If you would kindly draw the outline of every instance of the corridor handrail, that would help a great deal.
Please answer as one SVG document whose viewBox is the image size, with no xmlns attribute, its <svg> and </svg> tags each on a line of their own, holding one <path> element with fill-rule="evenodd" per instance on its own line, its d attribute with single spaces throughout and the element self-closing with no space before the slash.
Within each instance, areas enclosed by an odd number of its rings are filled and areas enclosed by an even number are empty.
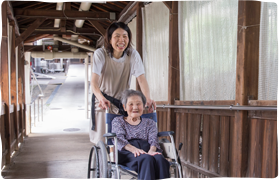
<svg viewBox="0 0 280 180">
<path fill-rule="evenodd" d="M 224 110 L 245 110 L 250 111 L 254 110 L 271 111 L 277 111 L 277 106 L 241 106 L 237 105 L 223 106 L 213 106 L 191 105 L 156 105 L 157 108 L 171 108 L 192 109 L 207 109 Z"/>
</svg>

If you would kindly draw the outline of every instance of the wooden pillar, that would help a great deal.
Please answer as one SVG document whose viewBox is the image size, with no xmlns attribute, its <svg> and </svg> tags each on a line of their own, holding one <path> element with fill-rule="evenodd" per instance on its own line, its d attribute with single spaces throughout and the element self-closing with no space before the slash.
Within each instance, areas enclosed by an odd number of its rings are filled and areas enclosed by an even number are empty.
<svg viewBox="0 0 280 180">
<path fill-rule="evenodd" d="M 179 59 L 179 52 L 178 31 L 178 1 L 172 1 L 172 6 L 170 9 L 169 31 L 169 61 L 168 92 L 168 104 L 173 105 L 175 104 L 175 100 L 179 100 L 180 94 L 179 95 L 180 84 Z M 176 125 L 176 115 L 173 108 L 168 110 L 168 115 L 167 130 L 171 131 L 169 130 L 175 131 Z"/>
<path fill-rule="evenodd" d="M 136 49 L 140 55 L 143 61 L 142 45 L 143 43 L 143 36 L 142 19 L 142 12 L 141 8 L 145 6 L 144 5 L 143 2 L 139 2 L 137 3 L 136 14 L 136 37 L 135 35 L 136 39 Z M 137 80 L 136 83 L 136 90 L 141 90 L 139 84 Z"/>
<path fill-rule="evenodd" d="M 16 75 L 17 71 L 16 67 L 17 61 L 16 63 L 15 48 L 15 38 L 16 40 L 15 31 L 15 26 L 14 22 L 9 23 L 13 26 L 12 31 L 11 37 L 12 35 L 11 52 L 10 51 L 11 55 L 10 54 L 11 60 L 10 66 L 11 70 L 11 83 L 10 87 L 11 91 L 11 104 L 14 104 L 14 118 L 12 119 L 14 127 L 12 128 L 11 129 L 12 132 L 10 133 L 15 133 L 15 145 L 13 145 L 15 148 L 15 150 L 18 150 L 18 137 L 19 131 L 18 133 L 19 128 L 18 124 L 18 120 L 17 105 L 18 105 L 17 98 L 17 82 Z M 13 132 L 14 131 L 16 132 Z"/>
<path fill-rule="evenodd" d="M 23 117 L 22 115 L 23 119 L 22 127 L 23 131 L 23 136 L 26 136 L 26 118 L 27 120 L 26 114 L 27 108 L 26 104 L 25 89 L 25 60 L 24 53 L 23 44 L 22 42 L 21 51 L 21 57 L 20 59 L 22 63 L 22 67 L 21 65 L 22 71 L 21 75 L 22 79 L 22 101 Z"/>
<path fill-rule="evenodd" d="M 8 35 L 7 10 L 7 1 L 2 2 L 2 30 L 1 51 L 1 76 L 2 74 L 1 81 L 1 90 L 2 100 L 5 104 L 5 123 L 5 141 L 7 141 L 7 152 L 6 157 L 2 157 L 6 159 L 6 163 L 9 164 L 11 159 L 10 158 L 11 153 L 10 124 L 10 116 L 9 97 L 10 97 L 9 90 L 9 83 L 8 78 L 9 80 L 9 76 L 8 67 L 9 69 L 8 62 Z"/>
<path fill-rule="evenodd" d="M 23 104 L 23 83 L 24 75 L 23 73 L 24 63 L 22 59 L 22 44 L 20 43 L 18 47 L 17 58 L 18 56 L 18 104 L 20 107 L 19 123 L 19 127 L 20 131 L 19 132 L 21 135 L 19 141 L 19 142 L 23 142 L 23 133 L 24 121 Z"/>
<path fill-rule="evenodd" d="M 248 105 L 248 99 L 258 99 L 258 76 L 259 54 L 259 34 L 260 28 L 259 26 L 260 22 L 261 2 L 257 1 L 247 1 L 239 0 L 238 11 L 237 50 L 236 77 L 236 92 L 235 105 Z M 246 176 L 246 172 L 248 163 L 248 123 L 249 125 L 247 115 L 248 111 L 235 111 L 235 118 L 233 126 L 232 143 L 232 151 L 230 163 L 230 176 L 235 177 L 242 177 Z M 250 26 L 246 28 L 246 26 Z"/>
</svg>

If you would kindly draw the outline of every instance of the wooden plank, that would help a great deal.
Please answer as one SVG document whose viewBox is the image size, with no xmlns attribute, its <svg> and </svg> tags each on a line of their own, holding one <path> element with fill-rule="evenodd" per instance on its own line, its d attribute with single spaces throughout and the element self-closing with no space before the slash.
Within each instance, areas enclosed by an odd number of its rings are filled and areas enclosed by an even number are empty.
<svg viewBox="0 0 280 180">
<path fill-rule="evenodd" d="M 118 21 L 121 22 L 126 22 L 130 16 L 136 12 L 136 8 L 137 2 L 133 1 L 132 1 L 130 2 L 126 5 L 126 6 L 121 12 L 118 17 Z"/>
<path fill-rule="evenodd" d="M 186 151 L 187 153 L 187 139 L 188 135 L 187 131 L 188 127 L 187 114 L 183 113 L 181 115 L 181 123 L 179 124 L 180 128 L 180 135 L 177 135 L 181 137 L 179 142 L 176 144 L 178 148 L 180 142 L 184 143 L 183 144 L 182 149 L 181 148 L 180 158 L 184 160 L 186 160 L 187 155 Z"/>
<path fill-rule="evenodd" d="M 221 136 L 220 139 L 220 172 L 219 174 L 223 177 L 228 177 L 229 163 L 228 158 L 229 160 L 229 141 L 230 143 L 229 134 L 230 130 L 229 127 L 230 121 L 230 117 L 227 117 L 223 116 L 222 118 L 221 116 L 220 123 Z"/>
<path fill-rule="evenodd" d="M 201 115 L 192 115 L 192 126 L 193 124 L 192 131 L 192 161 L 195 166 L 199 166 L 199 145 L 200 131 L 201 119 Z M 193 171 L 193 178 L 198 178 L 198 171 Z"/>
<path fill-rule="evenodd" d="M 203 117 L 203 121 L 202 138 L 202 168 L 206 170 L 209 170 L 209 151 L 210 133 L 209 135 L 210 131 L 210 119 L 209 115 L 204 115 Z"/>
<path fill-rule="evenodd" d="M 219 124 L 220 124 L 219 120 L 219 116 L 212 116 L 211 114 L 210 118 L 210 122 L 209 139 L 209 171 L 216 173 L 218 173 L 218 150 L 219 132 Z"/>
<path fill-rule="evenodd" d="M 155 101 L 156 103 L 156 105 L 164 105 L 168 104 L 168 101 Z"/>
<path fill-rule="evenodd" d="M 249 105 L 254 106 L 277 106 L 277 101 L 273 100 L 249 100 Z"/>
<path fill-rule="evenodd" d="M 138 2 L 136 6 L 136 49 L 138 52 L 143 62 L 143 54 L 142 50 L 143 38 L 143 30 L 142 26 L 143 22 L 142 15 L 143 17 L 141 8 L 145 6 L 144 5 L 143 2 Z M 136 90 L 141 90 L 140 86 L 137 80 L 136 82 Z"/>
<path fill-rule="evenodd" d="M 175 109 L 174 111 L 179 113 L 179 112 L 183 113 L 184 111 L 184 113 L 195 114 L 213 115 L 222 116 L 235 116 L 235 112 L 234 111 L 226 110 L 213 110 L 205 109 L 207 110 L 199 109 Z"/>
<path fill-rule="evenodd" d="M 64 10 L 65 11 L 57 10 L 51 10 L 31 9 L 22 9 L 16 8 L 15 7 L 14 12 L 15 17 L 36 18 L 36 19 L 39 18 L 57 19 L 82 20 L 96 20 L 98 17 L 98 20 L 115 20 L 115 18 L 111 18 L 111 15 L 116 13 L 112 12 L 102 12 L 84 11 Z"/>
<path fill-rule="evenodd" d="M 248 118 L 255 119 L 263 119 L 277 121 L 277 111 L 249 111 Z"/>
<path fill-rule="evenodd" d="M 88 20 L 93 27 L 103 36 L 105 36 L 106 30 L 98 21 L 90 20 Z"/>
<path fill-rule="evenodd" d="M 211 105 L 215 106 L 219 106 L 217 105 L 223 106 L 227 105 L 229 106 L 235 103 L 236 102 L 232 100 L 216 101 L 182 101 L 176 100 L 175 103 L 175 105 L 186 105 L 184 106 L 191 105 L 198 105 L 213 106 Z"/>
<path fill-rule="evenodd" d="M 275 178 L 276 176 L 275 172 L 276 164 L 276 154 L 277 148 L 276 150 L 277 138 L 277 125 L 275 121 L 273 121 L 265 120 L 264 127 L 263 145 L 263 149 L 262 166 L 261 177 L 266 178 Z"/>
<path fill-rule="evenodd" d="M 43 23 L 46 19 L 44 18 L 40 18 L 36 20 L 26 29 L 28 30 L 26 30 L 16 39 L 15 46 L 16 46 L 20 45 L 18 44 L 25 40 L 28 36 L 32 34 L 33 31 Z"/>
<path fill-rule="evenodd" d="M 249 142 L 248 165 L 248 170 L 247 177 L 261 177 L 262 162 L 262 158 L 263 134 L 264 121 L 262 121 L 255 119 L 251 119 L 250 122 L 250 131 Z"/>
<path fill-rule="evenodd" d="M 10 145 L 11 145 L 10 132 L 10 122 L 9 95 L 10 97 L 9 88 L 9 80 L 8 82 L 9 77 L 8 68 L 9 68 L 8 63 L 8 40 L 7 33 L 8 35 L 7 29 L 8 31 L 7 14 L 7 1 L 2 2 L 2 30 L 1 51 L 1 82 L 2 82 L 1 86 L 1 90 L 2 100 L 5 104 L 5 114 L 4 118 L 5 124 L 5 136 L 4 136 L 6 140 L 7 153 L 5 157 L 5 161 L 8 165 L 11 161 L 10 156 L 11 152 Z"/>
<path fill-rule="evenodd" d="M 163 114 L 162 128 L 163 131 L 167 131 L 167 112 L 162 112 Z M 176 120 L 175 121 L 176 123 Z"/>
<path fill-rule="evenodd" d="M 183 121 L 181 116 L 183 115 L 180 113 L 176 113 L 176 131 L 177 135 L 175 141 L 175 143 L 176 145 L 180 143 L 182 134 L 181 128 Z"/>
<path fill-rule="evenodd" d="M 15 54 L 16 56 L 15 49 L 15 38 L 16 40 L 15 31 L 15 25 L 13 25 L 12 28 L 12 35 L 11 33 L 12 39 L 10 55 L 11 61 L 10 67 L 11 71 L 10 85 L 11 93 L 11 103 L 14 104 L 13 123 L 14 126 L 11 129 L 15 135 L 15 142 L 16 140 L 15 146 L 15 150 L 18 150 L 18 141 L 17 137 L 19 133 L 18 119 L 17 108 L 18 103 L 17 100 L 17 80 L 16 76 L 17 72 L 16 61 L 17 60 Z"/>
<path fill-rule="evenodd" d="M 192 123 L 193 123 L 192 119 L 192 115 L 190 114 L 188 114 L 187 119 L 188 117 L 187 132 L 187 156 L 186 160 L 188 164 L 192 164 L 193 163 L 192 160 L 192 149 L 191 147 L 192 143 L 191 145 L 192 133 Z M 188 177 L 192 177 L 192 170 L 188 170 L 187 178 Z"/>
<path fill-rule="evenodd" d="M 162 1 L 171 12 L 172 10 L 172 1 Z"/>
</svg>

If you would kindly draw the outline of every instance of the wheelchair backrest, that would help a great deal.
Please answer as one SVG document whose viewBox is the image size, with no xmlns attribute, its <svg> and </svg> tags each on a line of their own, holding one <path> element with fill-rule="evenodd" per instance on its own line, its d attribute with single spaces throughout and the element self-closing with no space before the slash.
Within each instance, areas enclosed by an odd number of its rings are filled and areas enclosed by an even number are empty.
<svg viewBox="0 0 280 180">
<path fill-rule="evenodd" d="M 113 114 L 109 113 L 106 113 L 106 133 L 111 133 L 112 127 L 112 122 L 115 117 L 122 116 L 122 115 Z M 157 125 L 157 115 L 155 110 L 153 113 L 142 114 L 142 116 L 140 117 L 145 118 L 149 118 L 155 121 Z M 108 140 L 108 145 L 112 145 L 114 144 L 110 141 L 112 140 Z"/>
</svg>

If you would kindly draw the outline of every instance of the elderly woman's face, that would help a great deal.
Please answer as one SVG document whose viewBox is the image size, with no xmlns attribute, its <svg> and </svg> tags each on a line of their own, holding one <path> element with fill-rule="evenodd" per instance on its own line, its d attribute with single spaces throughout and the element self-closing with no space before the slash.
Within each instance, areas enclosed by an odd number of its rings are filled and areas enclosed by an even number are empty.
<svg viewBox="0 0 280 180">
<path fill-rule="evenodd" d="M 114 53 L 121 53 L 125 50 L 128 45 L 129 41 L 128 32 L 121 28 L 119 28 L 115 30 L 112 35 L 110 42 L 114 50 Z"/>
<path fill-rule="evenodd" d="M 143 105 L 142 98 L 140 96 L 134 95 L 136 96 L 132 96 L 127 99 L 127 103 L 125 109 L 127 112 L 129 117 L 134 118 L 140 117 L 143 113 L 144 108 Z"/>
</svg>

